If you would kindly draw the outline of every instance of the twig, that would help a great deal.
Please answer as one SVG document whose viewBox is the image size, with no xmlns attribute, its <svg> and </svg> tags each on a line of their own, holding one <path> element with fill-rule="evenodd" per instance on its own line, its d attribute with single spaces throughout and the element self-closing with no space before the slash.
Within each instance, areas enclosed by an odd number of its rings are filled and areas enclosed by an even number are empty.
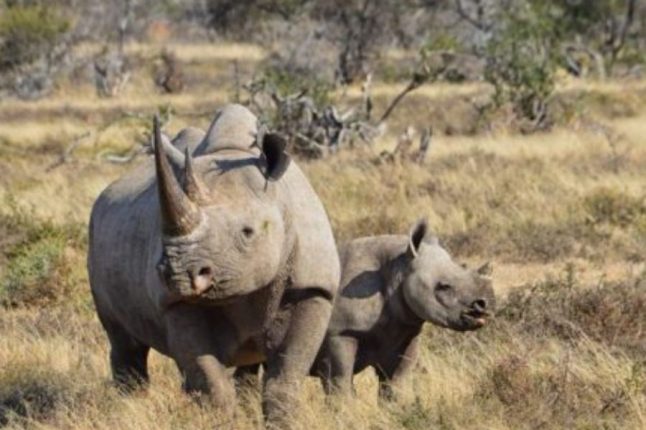
<svg viewBox="0 0 646 430">
<path fill-rule="evenodd" d="M 418 153 L 416 154 L 415 161 L 419 164 L 423 164 L 426 158 L 428 152 L 430 148 L 431 140 L 433 133 L 432 127 L 428 127 L 423 130 L 420 139 L 420 143 Z"/>
<path fill-rule="evenodd" d="M 98 155 L 98 158 L 111 163 L 116 164 L 126 164 L 134 160 L 138 156 L 145 153 L 149 152 L 149 146 L 147 145 L 136 144 L 124 155 L 120 155 L 103 152 Z"/>
<path fill-rule="evenodd" d="M 92 133 L 88 131 L 76 137 L 68 147 L 64 150 L 60 156 L 56 161 L 46 168 L 45 172 L 49 172 L 62 165 L 70 161 L 72 154 L 85 138 L 89 137 Z"/>
<path fill-rule="evenodd" d="M 407 94 L 419 87 L 419 85 L 413 80 L 406 86 L 404 90 L 399 93 L 392 101 L 385 111 L 382 115 L 377 124 L 383 123 L 391 114 L 395 108 Z"/>
</svg>

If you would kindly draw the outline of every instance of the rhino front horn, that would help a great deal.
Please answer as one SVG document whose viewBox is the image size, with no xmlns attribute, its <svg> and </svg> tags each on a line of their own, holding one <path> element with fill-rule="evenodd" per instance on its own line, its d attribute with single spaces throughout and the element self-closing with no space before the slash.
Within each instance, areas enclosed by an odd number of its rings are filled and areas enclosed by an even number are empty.
<svg viewBox="0 0 646 430">
<path fill-rule="evenodd" d="M 194 230 L 199 224 L 200 218 L 199 208 L 194 204 L 184 192 L 177 179 L 169 162 L 166 154 L 163 148 L 161 133 L 158 116 L 154 117 L 154 133 L 155 162 L 161 214 L 162 216 L 162 227 L 163 233 L 169 236 L 179 236 L 188 234 Z"/>
</svg>

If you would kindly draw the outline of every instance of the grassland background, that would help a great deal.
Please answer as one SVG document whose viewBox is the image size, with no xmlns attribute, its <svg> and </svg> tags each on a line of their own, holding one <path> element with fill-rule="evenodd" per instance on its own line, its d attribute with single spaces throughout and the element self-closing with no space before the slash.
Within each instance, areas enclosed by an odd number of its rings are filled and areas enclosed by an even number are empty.
<svg viewBox="0 0 646 430">
<path fill-rule="evenodd" d="M 294 412 L 295 427 L 314 429 L 387 429 L 646 428 L 646 278 L 644 264 L 646 243 L 646 81 L 585 82 L 561 78 L 556 95 L 571 103 L 553 131 L 529 136 L 508 133 L 503 118 L 488 133 L 473 133 L 468 102 L 491 91 L 483 84 L 427 84 L 405 100 L 376 146 L 343 151 L 332 159 L 299 162 L 323 200 L 339 241 L 367 234 L 406 232 L 415 219 L 425 215 L 445 246 L 459 259 L 471 263 L 493 260 L 496 292 L 503 298 L 499 317 L 478 333 L 458 334 L 427 326 L 423 336 L 424 349 L 414 376 L 393 404 L 378 403 L 375 377 L 369 370 L 357 376 L 357 397 L 351 400 L 326 402 L 316 381 L 307 381 L 302 408 Z M 171 361 L 153 352 L 150 359 L 152 383 L 148 391 L 125 398 L 109 384 L 107 340 L 92 309 L 85 268 L 87 218 L 92 202 L 104 187 L 132 166 L 105 162 L 105 154 L 126 154 L 148 129 L 150 116 L 161 109 L 173 111 L 167 130 L 171 135 L 187 125 L 207 126 L 215 109 L 232 97 L 232 60 L 237 60 L 243 76 L 249 76 L 265 53 L 254 45 L 172 46 L 185 69 L 189 86 L 182 95 L 159 95 L 148 72 L 139 73 L 120 96 L 100 100 L 91 86 L 79 87 L 63 81 L 51 96 L 36 102 L 0 100 L 0 426 L 41 429 L 149 429 L 208 428 L 223 424 L 215 413 L 181 393 L 179 376 Z M 431 124 L 437 130 L 425 165 L 381 162 L 379 152 L 393 148 L 398 134 L 409 124 L 419 127 Z M 259 428 L 261 420 L 258 392 L 243 391 L 232 428 Z M 373 93 L 377 111 L 405 84 L 376 82 Z M 127 48 L 144 60 L 159 47 L 133 45 Z M 336 98 L 349 101 L 361 95 L 356 87 Z M 60 157 L 74 140 L 80 143 L 63 164 Z"/>
</svg>

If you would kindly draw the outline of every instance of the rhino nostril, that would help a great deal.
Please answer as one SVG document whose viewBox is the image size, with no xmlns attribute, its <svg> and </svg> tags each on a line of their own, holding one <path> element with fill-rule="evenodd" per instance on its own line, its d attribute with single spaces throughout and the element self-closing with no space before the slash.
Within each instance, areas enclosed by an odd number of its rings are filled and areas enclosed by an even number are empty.
<svg viewBox="0 0 646 430">
<path fill-rule="evenodd" d="M 199 270 L 198 275 L 199 276 L 204 277 L 208 277 L 212 276 L 212 271 L 210 267 L 203 267 Z"/>
<path fill-rule="evenodd" d="M 191 276 L 191 283 L 192 288 L 196 293 L 200 294 L 206 291 L 212 286 L 213 282 L 213 275 L 211 267 L 202 267 L 197 273 L 197 275 Z"/>
<path fill-rule="evenodd" d="M 473 301 L 471 305 L 472 309 L 478 312 L 485 312 L 487 307 L 487 301 L 484 299 L 478 299 L 474 301 Z"/>
</svg>

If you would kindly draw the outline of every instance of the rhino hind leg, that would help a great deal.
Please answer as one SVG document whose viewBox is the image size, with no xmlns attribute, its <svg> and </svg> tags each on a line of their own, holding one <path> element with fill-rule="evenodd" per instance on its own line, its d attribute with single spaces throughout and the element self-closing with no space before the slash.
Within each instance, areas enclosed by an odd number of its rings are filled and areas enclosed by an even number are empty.
<svg viewBox="0 0 646 430">
<path fill-rule="evenodd" d="M 131 392 L 146 385 L 149 380 L 147 365 L 147 360 L 150 347 L 140 342 L 131 336 L 122 328 L 117 324 L 104 322 L 104 326 L 106 330 L 111 344 L 110 359 L 113 379 L 118 388 L 126 392 Z"/>
</svg>

